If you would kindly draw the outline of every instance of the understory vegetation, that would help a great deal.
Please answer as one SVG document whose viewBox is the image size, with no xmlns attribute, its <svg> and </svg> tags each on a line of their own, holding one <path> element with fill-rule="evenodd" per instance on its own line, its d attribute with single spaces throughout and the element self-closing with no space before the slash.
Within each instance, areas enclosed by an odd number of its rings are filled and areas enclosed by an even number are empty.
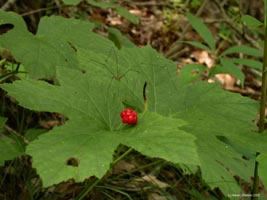
<svg viewBox="0 0 267 200">
<path fill-rule="evenodd" d="M 265 112 L 267 79 L 267 36 L 267 2 L 262 0 L 248 2 L 244 0 L 225 1 L 213 0 L 160 0 L 135 1 L 121 0 L 114 1 L 80 0 L 38 0 L 0 1 L 0 150 L 0 200 L 80 200 L 84 199 L 101 200 L 109 199 L 124 200 L 183 200 L 262 199 L 267 198 L 267 140 Z"/>
</svg>

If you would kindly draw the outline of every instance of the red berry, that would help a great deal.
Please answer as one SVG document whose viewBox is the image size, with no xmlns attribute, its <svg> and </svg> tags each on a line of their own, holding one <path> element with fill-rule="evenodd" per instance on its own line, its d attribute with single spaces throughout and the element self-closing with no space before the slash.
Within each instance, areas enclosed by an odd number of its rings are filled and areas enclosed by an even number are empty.
<svg viewBox="0 0 267 200">
<path fill-rule="evenodd" d="M 132 124 L 136 124 L 137 122 L 137 112 L 131 109 L 126 109 L 124 110 L 120 113 L 120 114 L 123 123 Z"/>
</svg>

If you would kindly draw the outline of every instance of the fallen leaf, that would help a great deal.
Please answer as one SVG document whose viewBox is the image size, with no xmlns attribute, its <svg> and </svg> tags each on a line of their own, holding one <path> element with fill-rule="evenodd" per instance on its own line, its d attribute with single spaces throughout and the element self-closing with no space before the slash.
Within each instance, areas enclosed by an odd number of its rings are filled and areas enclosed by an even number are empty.
<svg viewBox="0 0 267 200">
<path fill-rule="evenodd" d="M 162 189 L 165 188 L 169 187 L 169 184 L 163 182 L 157 179 L 158 178 L 152 175 L 146 175 L 141 178 L 134 179 L 138 182 L 148 182 L 154 184 L 152 185 L 157 185 L 158 187 Z"/>
</svg>

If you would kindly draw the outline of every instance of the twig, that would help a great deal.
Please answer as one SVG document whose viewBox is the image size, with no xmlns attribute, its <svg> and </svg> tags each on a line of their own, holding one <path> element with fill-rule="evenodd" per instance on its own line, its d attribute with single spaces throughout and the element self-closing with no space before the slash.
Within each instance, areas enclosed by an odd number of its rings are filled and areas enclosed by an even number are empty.
<svg viewBox="0 0 267 200">
<path fill-rule="evenodd" d="M 25 144 L 29 144 L 29 141 L 24 137 L 16 131 L 12 129 L 12 128 L 7 125 L 4 125 L 4 128 L 9 132 L 12 134 L 16 135 L 17 137 L 22 138 Z"/>
<path fill-rule="evenodd" d="M 266 98 L 267 92 L 267 55 L 267 12 L 267 4 L 266 2 L 264 8 L 265 6 L 264 15 L 265 15 L 264 20 L 264 26 L 265 30 L 264 37 L 265 37 L 264 42 L 264 51 L 263 55 L 264 55 L 263 61 L 262 76 L 262 82 L 261 93 L 260 110 L 260 116 L 259 127 L 259 131 L 260 133 L 264 131 L 265 119 L 265 112 L 266 102 L 267 96 Z"/>
<path fill-rule="evenodd" d="M 224 19 L 218 19 L 208 18 L 203 20 L 205 24 L 212 24 L 220 23 L 224 23 L 228 22 Z"/>
<path fill-rule="evenodd" d="M 181 37 L 175 42 L 174 43 L 166 53 L 165 56 L 169 58 L 171 58 L 171 59 L 176 57 L 176 53 L 180 52 L 179 51 L 182 47 L 181 41 L 183 41 L 185 36 L 186 31 L 187 32 L 191 25 L 189 24 L 187 24 L 181 35 Z M 202 15 L 201 14 L 203 11 L 205 7 L 209 0 L 205 0 L 202 4 L 200 8 L 198 10 L 196 14 L 196 16 Z"/>
<path fill-rule="evenodd" d="M 149 2 L 138 2 L 128 1 L 132 4 L 138 6 L 171 6 L 171 4 L 167 2 L 153 2 L 155 1 Z"/>
<path fill-rule="evenodd" d="M 40 12 L 54 9 L 58 8 L 58 6 L 52 6 L 54 7 L 42 8 L 34 10 L 24 13 L 20 14 L 21 16 L 25 16 L 33 14 Z"/>
<path fill-rule="evenodd" d="M 0 8 L 3 10 L 8 10 L 12 4 L 13 4 L 18 0 L 9 0 Z"/>
</svg>

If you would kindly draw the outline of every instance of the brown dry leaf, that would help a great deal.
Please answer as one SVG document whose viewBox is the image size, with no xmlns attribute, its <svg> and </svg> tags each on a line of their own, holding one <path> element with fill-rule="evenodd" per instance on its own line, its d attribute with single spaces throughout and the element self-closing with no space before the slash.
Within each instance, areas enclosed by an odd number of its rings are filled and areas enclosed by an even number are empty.
<svg viewBox="0 0 267 200">
<path fill-rule="evenodd" d="M 141 178 L 137 178 L 131 179 L 126 183 L 124 183 L 124 187 L 126 187 L 128 191 L 146 191 L 152 189 L 150 188 L 154 188 L 150 185 L 155 185 L 159 187 L 160 188 L 164 189 L 168 187 L 170 187 L 169 184 L 163 182 L 157 179 L 155 176 L 151 175 L 146 175 Z"/>
<path fill-rule="evenodd" d="M 45 121 L 41 120 L 39 123 L 40 127 L 46 129 L 50 129 L 56 126 L 61 125 L 60 121 L 56 120 L 51 120 Z"/>
<path fill-rule="evenodd" d="M 123 24 L 122 23 L 122 21 L 120 17 L 114 17 L 112 18 L 108 18 L 108 20 L 107 20 L 110 24 L 110 25 L 114 26 Z"/>
<path fill-rule="evenodd" d="M 104 24 L 106 20 L 106 18 L 100 14 L 98 13 L 100 12 L 94 12 L 96 13 L 92 13 L 89 17 L 88 16 L 89 20 L 95 21 L 93 20 L 97 21 L 102 22 L 100 23 Z"/>
<path fill-rule="evenodd" d="M 235 89 L 235 84 L 237 80 L 236 78 L 228 74 L 217 74 L 216 73 L 215 78 L 219 80 L 219 81 L 222 85 L 224 89 L 229 90 L 233 89 L 234 87 Z"/>
<path fill-rule="evenodd" d="M 193 51 L 191 55 L 194 58 L 201 64 L 206 64 L 207 67 L 210 68 L 214 65 L 214 59 L 212 59 L 212 58 L 208 52 L 204 50 L 195 50 L 197 51 Z"/>
<path fill-rule="evenodd" d="M 181 61 L 182 64 L 190 64 L 194 63 L 192 59 L 190 58 L 182 58 Z"/>
<path fill-rule="evenodd" d="M 140 17 L 143 16 L 143 12 L 142 14 L 141 10 L 137 9 L 130 9 L 129 11 L 130 13 Z"/>
<path fill-rule="evenodd" d="M 136 166 L 134 164 L 127 162 L 123 160 L 120 161 L 113 166 L 113 173 L 115 174 L 119 174 L 123 171 L 129 172 L 134 170 L 135 168 L 136 170 Z"/>
<path fill-rule="evenodd" d="M 55 189 L 56 192 L 59 193 L 66 193 L 70 194 L 74 192 L 75 191 L 73 185 L 75 183 L 74 180 L 69 180 L 69 181 L 59 184 Z"/>
<path fill-rule="evenodd" d="M 163 189 L 169 187 L 169 184 L 163 182 L 157 179 L 155 176 L 151 175 L 146 175 L 141 178 L 134 179 L 136 180 L 134 181 L 141 182 L 148 182 L 154 184 L 152 185 L 156 185 L 160 188 Z"/>
</svg>

